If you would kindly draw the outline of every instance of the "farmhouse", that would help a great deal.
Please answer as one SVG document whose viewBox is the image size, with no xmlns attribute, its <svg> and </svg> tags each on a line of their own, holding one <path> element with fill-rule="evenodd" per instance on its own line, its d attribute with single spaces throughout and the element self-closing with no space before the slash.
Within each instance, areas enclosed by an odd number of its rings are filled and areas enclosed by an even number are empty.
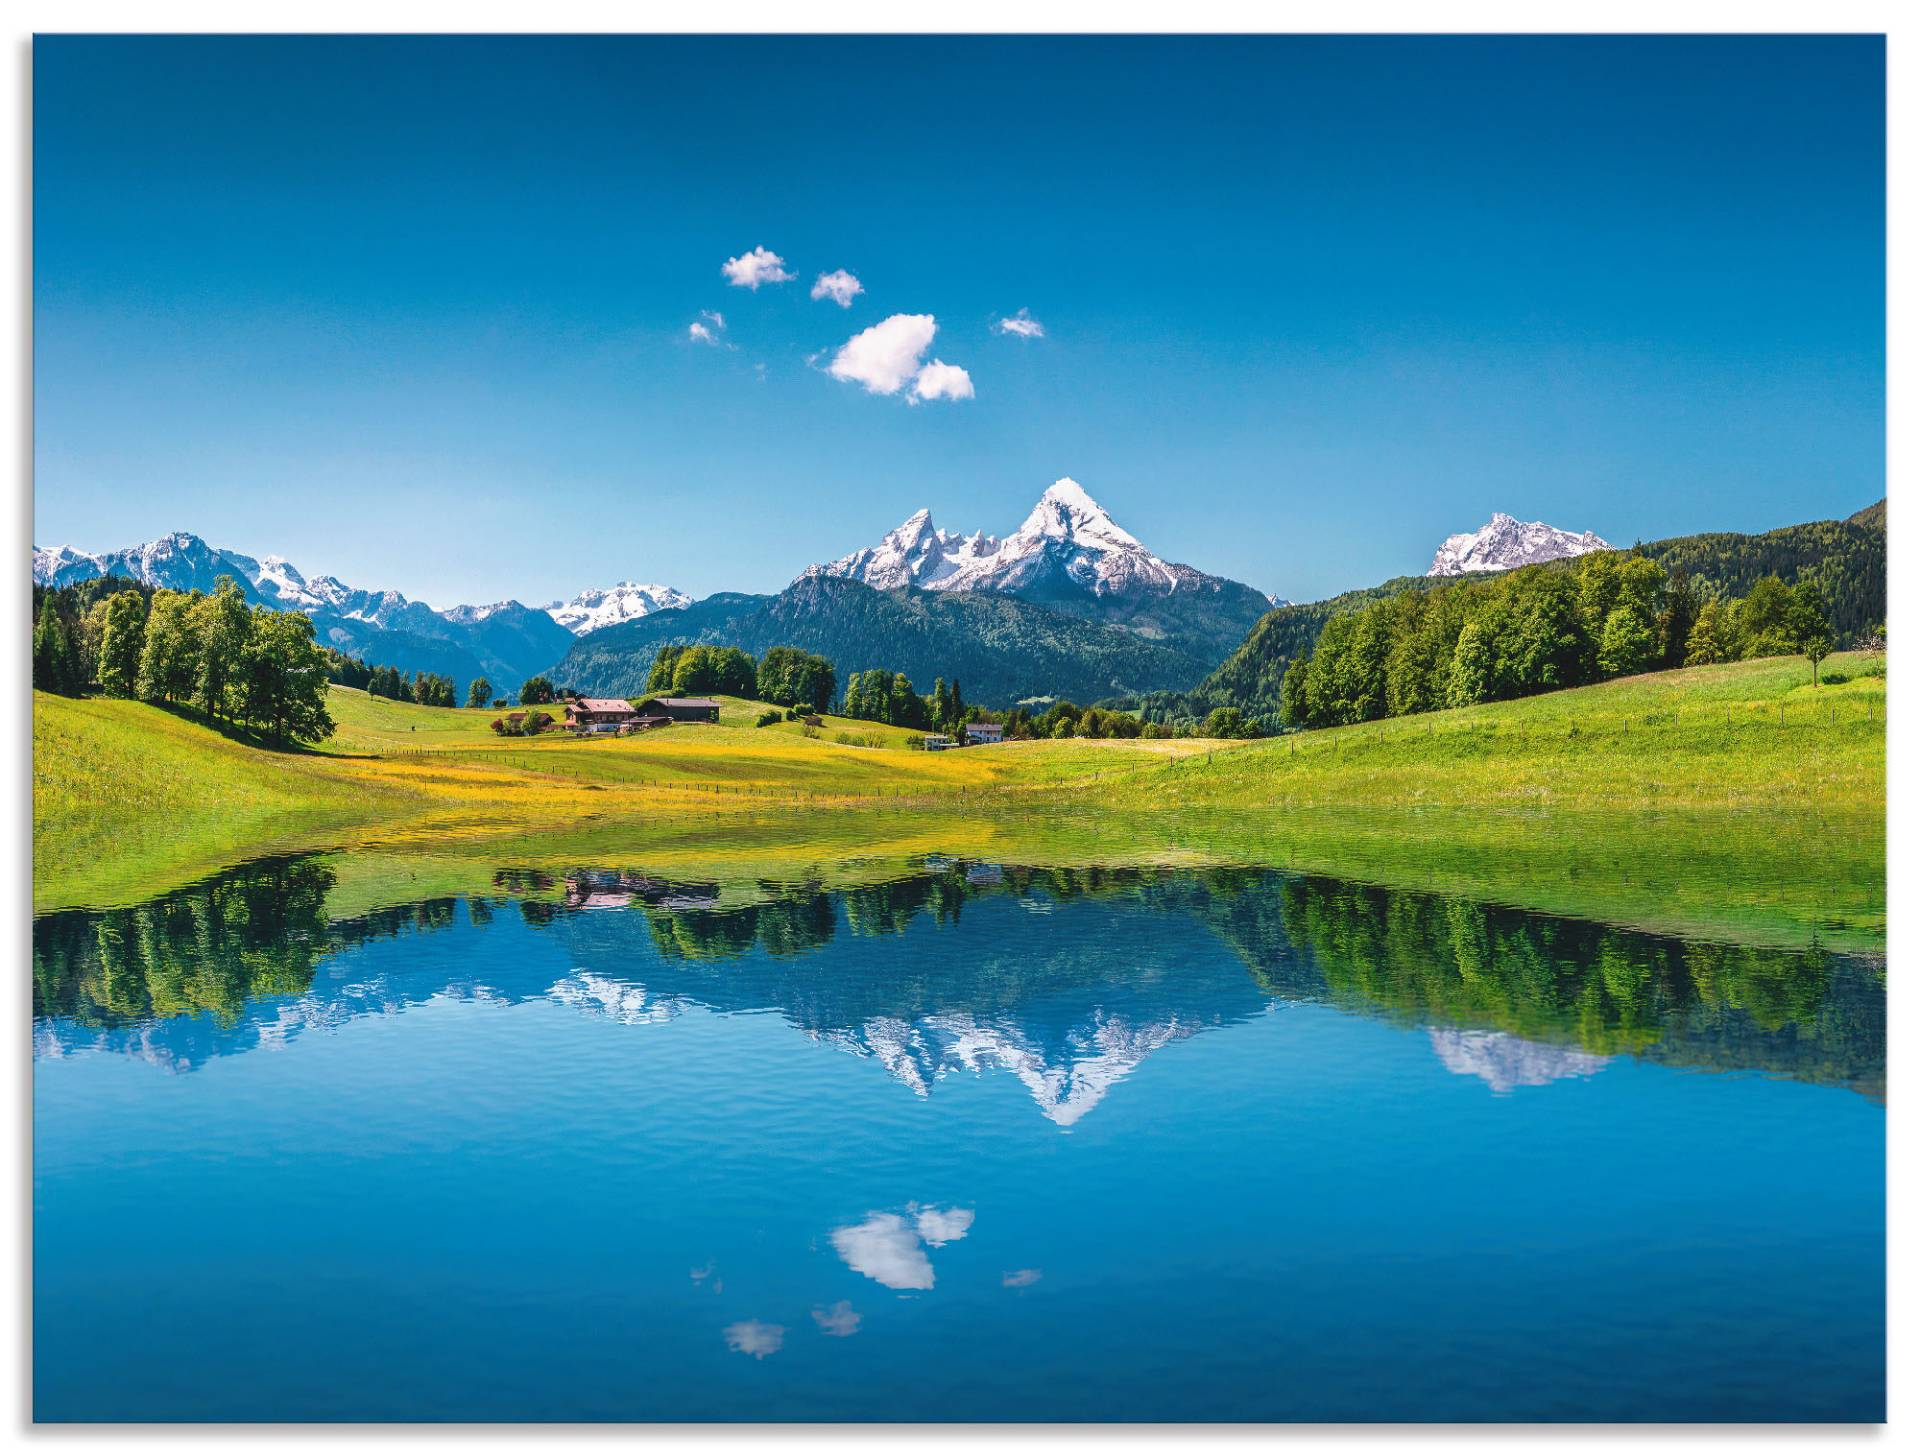
<svg viewBox="0 0 1920 1456">
<path fill-rule="evenodd" d="M 967 723 L 963 730 L 967 742 L 978 744 L 996 744 L 1003 741 L 1003 729 L 1001 724 L 982 722 Z"/>
<path fill-rule="evenodd" d="M 627 699 L 579 698 L 568 700 L 565 705 L 566 726 L 576 731 L 596 733 L 617 733 L 628 727 L 638 716 L 634 707 Z"/>
<path fill-rule="evenodd" d="M 960 746 L 954 738 L 945 734 L 929 733 L 924 735 L 924 746 L 926 751 L 933 752 L 951 750 Z"/>
<path fill-rule="evenodd" d="M 710 698 L 649 698 L 639 704 L 637 711 L 643 715 L 664 717 L 675 722 L 717 722 L 720 708 L 718 701 Z"/>
</svg>

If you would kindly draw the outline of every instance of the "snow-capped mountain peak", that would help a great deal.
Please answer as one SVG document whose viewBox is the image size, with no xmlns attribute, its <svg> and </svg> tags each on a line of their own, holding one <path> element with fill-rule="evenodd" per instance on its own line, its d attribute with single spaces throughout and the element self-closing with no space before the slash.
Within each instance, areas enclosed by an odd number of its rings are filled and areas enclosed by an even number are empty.
<svg viewBox="0 0 1920 1456">
<path fill-rule="evenodd" d="M 808 568 L 811 573 L 852 578 L 881 590 L 905 586 L 939 589 L 962 563 L 991 555 L 999 546 L 999 541 L 981 531 L 968 538 L 935 526 L 930 510 L 922 507 L 889 532 L 876 544 L 815 568 Z"/>
<path fill-rule="evenodd" d="M 1074 480 L 1065 476 L 1048 487 L 1008 544 L 1029 542 L 1037 539 L 1069 541 L 1086 548 L 1128 551 L 1144 551 L 1142 544 L 1114 522 L 1110 515 Z"/>
<path fill-rule="evenodd" d="M 693 599 L 686 593 L 670 586 L 623 581 L 611 587 L 588 589 L 569 601 L 549 603 L 542 609 L 557 623 L 578 636 L 611 625 L 640 618 L 661 610 L 683 608 L 692 604 Z"/>
<path fill-rule="evenodd" d="M 1451 535 L 1440 545 L 1427 574 L 1431 576 L 1452 576 L 1473 572 L 1503 570 L 1612 548 L 1592 531 L 1577 533 L 1556 528 L 1543 522 L 1522 522 L 1503 512 L 1495 512 L 1486 526 L 1476 531 Z"/>
<path fill-rule="evenodd" d="M 859 580 L 880 590 L 909 586 L 930 590 L 984 590 L 1058 595 L 1061 590 L 1099 597 L 1129 589 L 1164 596 L 1207 579 L 1188 568 L 1171 566 L 1147 550 L 1138 539 L 1118 525 L 1078 482 L 1064 476 L 1046 489 L 1015 532 L 1003 540 L 980 530 L 966 537 L 935 527 L 929 511 L 918 511 L 876 544 L 809 571 Z"/>
<path fill-rule="evenodd" d="M 326 608 L 337 608 L 352 594 L 350 589 L 330 575 L 307 579 L 285 558 L 275 553 L 260 559 L 257 576 L 251 584 L 264 596 L 276 598 L 278 605 L 309 611 Z"/>
</svg>

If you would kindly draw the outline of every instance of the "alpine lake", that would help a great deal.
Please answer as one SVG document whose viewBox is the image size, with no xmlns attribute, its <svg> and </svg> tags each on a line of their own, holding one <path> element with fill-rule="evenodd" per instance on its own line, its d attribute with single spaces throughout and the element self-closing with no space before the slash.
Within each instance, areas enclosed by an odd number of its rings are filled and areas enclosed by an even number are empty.
<svg viewBox="0 0 1920 1456">
<path fill-rule="evenodd" d="M 51 909 L 34 923 L 34 1412 L 40 1421 L 1878 1421 L 1885 1410 L 1885 940 L 1842 925 L 1578 916 L 1450 888 L 1205 854 L 1167 863 L 1035 861 L 938 846 L 865 858 L 850 844 L 813 867 L 721 853 L 698 865 L 621 848 L 432 855 L 358 849 L 249 862 L 136 903 Z M 1692 872 L 1726 877 L 1691 893 L 1766 906 L 1770 868 L 1741 879 L 1737 855 Z M 1581 904 L 1605 905 L 1609 878 L 1660 872 L 1597 858 L 1578 882 Z M 1850 894 L 1884 917 L 1884 890 L 1868 876 Z"/>
</svg>

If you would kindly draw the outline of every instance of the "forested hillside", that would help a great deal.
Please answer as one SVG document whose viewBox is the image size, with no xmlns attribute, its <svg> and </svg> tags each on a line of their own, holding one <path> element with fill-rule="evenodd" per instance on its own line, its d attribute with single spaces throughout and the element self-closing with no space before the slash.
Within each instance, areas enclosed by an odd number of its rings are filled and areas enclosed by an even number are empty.
<svg viewBox="0 0 1920 1456">
<path fill-rule="evenodd" d="M 1706 533 L 1641 544 L 1632 549 L 1666 570 L 1684 569 L 1705 597 L 1726 600 L 1745 597 L 1760 579 L 1776 575 L 1790 586 L 1809 579 L 1820 587 L 1839 646 L 1851 646 L 1884 624 L 1886 613 L 1886 534 L 1884 499 L 1848 518 L 1795 525 L 1760 534 L 1725 532 Z M 1265 614 L 1235 651 L 1191 692 L 1142 695 L 1135 700 L 1149 716 L 1165 720 L 1201 718 L 1215 706 L 1236 706 L 1248 714 L 1278 720 L 1283 677 L 1290 662 L 1312 650 L 1328 620 L 1410 591 L 1427 591 L 1460 578 L 1402 577 L 1317 602 L 1286 606 Z M 1574 571 L 1580 558 L 1571 558 L 1528 570 Z"/>
<path fill-rule="evenodd" d="M 757 656 L 780 644 L 797 647 L 830 659 L 842 677 L 873 667 L 905 674 L 924 691 L 938 677 L 963 684 L 968 701 L 1000 709 L 1034 696 L 1067 696 L 1077 701 L 1186 686 L 1207 669 L 1205 663 L 1116 627 L 1095 625 L 1003 594 L 984 592 L 928 592 L 905 587 L 883 592 L 845 578 L 806 575 L 778 596 L 716 595 L 685 609 L 663 611 L 582 637 L 550 673 L 555 682 L 588 693 L 624 694 L 642 691 L 657 647 L 677 643 L 730 644 Z"/>
</svg>

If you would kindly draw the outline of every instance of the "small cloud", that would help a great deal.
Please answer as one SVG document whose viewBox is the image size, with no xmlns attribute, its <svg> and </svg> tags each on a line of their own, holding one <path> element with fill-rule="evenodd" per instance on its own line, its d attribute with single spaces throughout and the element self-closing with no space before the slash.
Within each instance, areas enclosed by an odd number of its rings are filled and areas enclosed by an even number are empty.
<svg viewBox="0 0 1920 1456">
<path fill-rule="evenodd" d="M 995 326 L 997 332 L 1025 338 L 1045 338 L 1045 329 L 1039 321 L 1031 317 L 1027 309 L 1023 306 L 1015 315 L 1000 318 Z"/>
<path fill-rule="evenodd" d="M 820 273 L 812 287 L 810 297 L 815 300 L 829 299 L 843 308 L 849 308 L 854 297 L 865 291 L 857 277 L 844 269 L 837 269 L 829 273 Z"/>
<path fill-rule="evenodd" d="M 842 1300 L 825 1309 L 816 1308 L 812 1312 L 812 1317 L 824 1335 L 836 1337 L 847 1337 L 857 1332 L 861 1323 L 861 1316 L 853 1310 L 849 1301 Z"/>
<path fill-rule="evenodd" d="M 938 330 L 934 316 L 929 314 L 895 314 L 852 336 L 835 354 L 827 370 L 836 379 L 860 383 L 869 393 L 895 394 L 920 371 L 921 360 Z"/>
<path fill-rule="evenodd" d="M 735 1352 L 752 1355 L 755 1359 L 762 1359 L 783 1347 L 785 1327 L 756 1320 L 746 1320 L 726 1327 L 723 1332 L 728 1347 Z"/>
<path fill-rule="evenodd" d="M 921 1290 L 934 1288 L 934 1270 L 926 1251 L 964 1238 L 976 1216 L 973 1209 L 922 1208 L 909 1204 L 905 1216 L 897 1213 L 871 1213 L 863 1223 L 833 1230 L 829 1236 L 837 1253 L 851 1269 L 891 1289 Z"/>
<path fill-rule="evenodd" d="M 722 273 L 731 285 L 757 291 L 762 284 L 791 282 L 795 275 L 785 270 L 785 259 L 762 246 L 757 246 L 750 251 L 723 263 Z"/>
<path fill-rule="evenodd" d="M 710 1260 L 705 1266 L 689 1270 L 689 1276 L 692 1282 L 696 1284 L 702 1283 L 713 1275 L 715 1266 Z"/>
<path fill-rule="evenodd" d="M 723 338 L 727 325 L 723 315 L 717 311 L 703 310 L 699 319 L 688 325 L 689 342 L 731 349 L 736 347 Z"/>
<path fill-rule="evenodd" d="M 1042 1277 L 1042 1270 L 1029 1268 L 1004 1273 L 1001 1282 L 1003 1287 L 1015 1289 L 1028 1287 L 1038 1282 Z"/>
<path fill-rule="evenodd" d="M 930 1246 L 937 1247 L 963 1238 L 975 1217 L 974 1210 L 929 1208 L 920 1211 L 917 1220 L 917 1228 L 921 1238 Z"/>
<path fill-rule="evenodd" d="M 948 399 L 953 400 L 970 399 L 974 397 L 974 389 L 968 372 L 963 368 L 935 359 L 921 369 L 915 377 L 910 403 L 926 400 Z"/>
</svg>

